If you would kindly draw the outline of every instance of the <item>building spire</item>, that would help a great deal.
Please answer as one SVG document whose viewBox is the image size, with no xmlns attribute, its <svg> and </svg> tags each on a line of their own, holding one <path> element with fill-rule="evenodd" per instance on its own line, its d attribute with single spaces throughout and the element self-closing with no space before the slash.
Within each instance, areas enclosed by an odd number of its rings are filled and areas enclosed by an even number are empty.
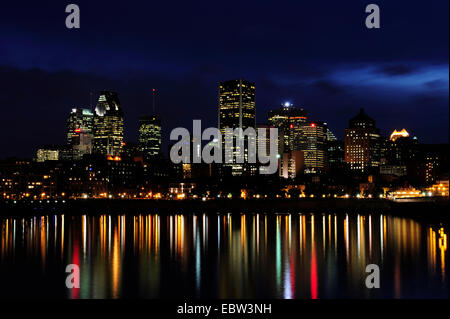
<svg viewBox="0 0 450 319">
<path fill-rule="evenodd" d="M 153 114 L 155 114 L 155 103 L 156 89 L 154 88 L 152 89 L 153 99 Z"/>
</svg>

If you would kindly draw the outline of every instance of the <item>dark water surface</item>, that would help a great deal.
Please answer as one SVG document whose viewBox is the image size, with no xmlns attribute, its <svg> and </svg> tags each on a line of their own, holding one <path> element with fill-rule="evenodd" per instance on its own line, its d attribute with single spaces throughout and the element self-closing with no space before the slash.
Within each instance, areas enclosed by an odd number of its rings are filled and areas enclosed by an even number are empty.
<svg viewBox="0 0 450 319">
<path fill-rule="evenodd" d="M 445 226 L 424 224 L 411 219 L 377 214 L 349 214 L 292 213 L 288 214 L 166 214 L 118 215 L 47 215 L 31 217 L 1 217 L 0 298 L 188 298 L 360 298 L 448 298 L 449 294 L 447 241 L 448 231 Z M 366 274 L 365 267 L 369 264 L 377 264 L 380 268 L 380 289 L 368 289 L 365 284 Z M 80 289 L 68 289 L 65 284 L 67 264 L 80 265 Z"/>
</svg>

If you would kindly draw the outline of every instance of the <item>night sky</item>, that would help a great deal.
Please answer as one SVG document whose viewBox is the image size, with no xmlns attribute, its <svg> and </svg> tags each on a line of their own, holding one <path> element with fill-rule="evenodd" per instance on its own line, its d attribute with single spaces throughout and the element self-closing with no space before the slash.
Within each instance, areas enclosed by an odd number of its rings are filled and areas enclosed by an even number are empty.
<svg viewBox="0 0 450 319">
<path fill-rule="evenodd" d="M 277 108 L 284 100 L 306 109 L 310 119 L 325 121 L 338 138 L 342 138 L 349 119 L 363 107 L 377 122 L 382 134 L 387 135 L 395 129 L 405 128 L 423 143 L 449 143 L 449 42 L 448 38 L 449 0 L 417 1 L 247 1 L 75 1 L 56 1 L 2 2 L 0 10 L 0 124 L 2 131 L 0 142 L 0 159 L 11 156 L 32 157 L 40 145 L 65 143 L 65 122 L 72 107 L 90 107 L 90 91 L 94 92 L 94 106 L 100 89 L 117 91 L 125 114 L 125 140 L 137 141 L 138 116 L 152 111 L 152 88 L 158 88 L 157 109 L 162 118 L 164 147 L 166 152 L 169 131 L 176 126 L 192 127 L 192 119 L 202 119 L 204 128 L 217 125 L 217 82 L 242 77 L 256 83 L 257 122 L 266 122 L 268 109 Z M 365 6 L 370 3 L 379 4 L 381 11 L 381 29 L 366 29 L 365 24 Z M 71 3 L 79 4 L 81 12 L 81 29 L 67 29 L 65 7 Z"/>
</svg>

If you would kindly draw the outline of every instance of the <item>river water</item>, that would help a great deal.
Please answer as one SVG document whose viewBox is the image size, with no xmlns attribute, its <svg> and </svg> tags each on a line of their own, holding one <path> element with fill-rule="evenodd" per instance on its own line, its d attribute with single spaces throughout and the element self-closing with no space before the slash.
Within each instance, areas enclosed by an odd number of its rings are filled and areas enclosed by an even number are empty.
<svg viewBox="0 0 450 319">
<path fill-rule="evenodd" d="M 0 217 L 1 231 L 0 274 L 0 298 L 264 298 L 299 299 L 362 298 L 448 298 L 449 294 L 447 241 L 448 229 L 442 224 L 431 225 L 406 218 L 377 214 L 290 213 L 270 214 L 259 213 L 205 214 L 163 214 L 150 213 L 146 214 L 60 215 L 41 215 L 29 217 Z M 80 272 L 80 287 L 68 289 L 66 285 L 66 267 L 70 264 L 78 265 Z M 379 288 L 369 289 L 366 285 L 366 277 L 372 274 L 365 270 L 370 263 L 379 266 Z"/>
</svg>

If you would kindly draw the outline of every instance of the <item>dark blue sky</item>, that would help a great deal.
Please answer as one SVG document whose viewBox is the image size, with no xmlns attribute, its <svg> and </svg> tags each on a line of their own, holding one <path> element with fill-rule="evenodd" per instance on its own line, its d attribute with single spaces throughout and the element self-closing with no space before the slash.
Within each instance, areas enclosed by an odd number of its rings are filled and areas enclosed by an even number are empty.
<svg viewBox="0 0 450 319">
<path fill-rule="evenodd" d="M 89 92 L 93 90 L 95 98 L 101 89 L 118 91 L 125 114 L 125 140 L 137 140 L 137 117 L 152 110 L 151 88 L 158 88 L 157 109 L 162 117 L 166 142 L 170 130 L 177 126 L 192 127 L 192 119 L 202 119 L 205 126 L 217 126 L 217 85 L 219 81 L 241 77 L 256 82 L 257 122 L 266 122 L 268 110 L 287 100 L 308 110 L 310 119 L 326 121 L 337 137 L 342 138 L 349 119 L 362 107 L 375 119 L 383 134 L 388 134 L 396 128 L 405 128 L 425 143 L 449 143 L 449 67 L 448 0 L 418 1 L 207 1 L 148 1 L 110 1 L 32 1 L 28 3 L 2 3 L 0 13 L 0 96 L 2 137 L 0 141 L 0 158 L 8 156 L 33 156 L 37 147 L 46 144 L 64 143 L 66 118 L 72 107 L 89 107 Z M 79 4 L 81 11 L 81 29 L 65 29 L 65 6 L 70 3 Z M 381 29 L 365 29 L 365 6 L 370 3 L 379 4 L 381 11 Z"/>
</svg>

